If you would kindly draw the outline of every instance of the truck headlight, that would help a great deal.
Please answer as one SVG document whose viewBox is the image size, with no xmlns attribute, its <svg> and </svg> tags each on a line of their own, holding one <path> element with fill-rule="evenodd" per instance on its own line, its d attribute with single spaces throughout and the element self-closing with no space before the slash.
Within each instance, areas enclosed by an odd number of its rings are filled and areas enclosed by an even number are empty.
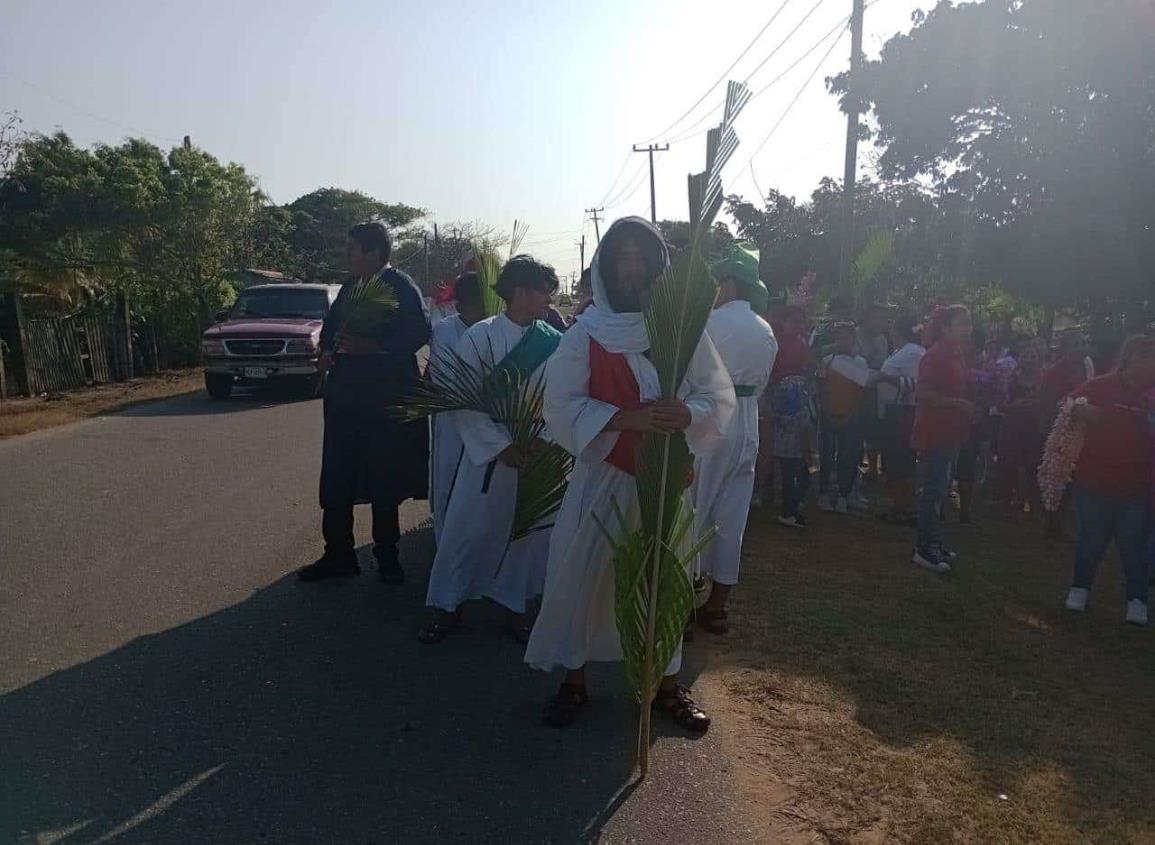
<svg viewBox="0 0 1155 845">
<path fill-rule="evenodd" d="M 290 339 L 286 347 L 286 354 L 307 355 L 311 355 L 316 353 L 318 349 L 317 341 L 312 338 L 302 338 L 298 339 Z"/>
<path fill-rule="evenodd" d="M 203 339 L 201 345 L 201 354 L 208 357 L 225 355 L 225 348 L 222 341 L 213 339 Z"/>
</svg>

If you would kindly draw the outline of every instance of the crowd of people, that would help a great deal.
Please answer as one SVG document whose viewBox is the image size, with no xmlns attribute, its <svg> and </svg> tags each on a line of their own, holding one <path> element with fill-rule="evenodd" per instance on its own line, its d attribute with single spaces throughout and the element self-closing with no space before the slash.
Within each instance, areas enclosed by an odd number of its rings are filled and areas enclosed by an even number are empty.
<svg viewBox="0 0 1155 845">
<path fill-rule="evenodd" d="M 979 481 L 1007 513 L 1029 514 L 1052 532 L 1061 531 L 1065 500 L 1073 501 L 1077 524 L 1074 572 L 1066 607 L 1085 611 L 1096 567 L 1113 540 L 1124 563 L 1128 623 L 1147 624 L 1155 421 L 1155 336 L 1128 338 L 1109 372 L 1097 376 L 1080 331 L 1061 332 L 1052 343 L 1028 334 L 982 335 L 965 306 L 949 304 L 925 315 L 833 298 L 816 321 L 803 304 L 770 304 L 755 254 L 737 245 L 711 263 L 719 295 L 676 399 L 662 398 L 643 309 L 648 291 L 671 261 L 670 248 L 648 220 L 624 217 L 606 230 L 583 280 L 582 298 L 567 320 L 551 306 L 560 284 L 553 268 L 525 254 L 503 265 L 494 288 L 505 310 L 487 317 L 480 275 L 466 267 L 453 286 L 454 312 L 430 325 L 426 302 L 411 279 L 389 266 L 391 236 L 379 223 L 360 224 L 349 231 L 348 260 L 353 278 L 376 278 L 396 295 L 396 307 L 373 328 L 350 337 L 341 327 L 351 305 L 347 284 L 327 317 L 322 342 L 327 377 L 321 499 L 325 553 L 298 576 L 311 582 L 359 574 L 353 536 L 354 505 L 372 504 L 374 550 L 382 582 L 400 584 L 398 505 L 408 498 L 429 498 L 437 547 L 426 598 L 430 613 L 417 638 L 432 647 L 457 633 L 467 603 L 484 597 L 506 609 L 508 633 L 526 647 L 525 661 L 534 668 L 566 674 L 542 716 L 547 725 L 568 727 L 588 704 L 586 664 L 622 659 L 616 620 L 613 547 L 606 525 L 639 523 L 635 453 L 644 434 L 683 432 L 696 464 L 684 498 L 695 507 L 696 531 L 717 530 L 693 567 L 706 596 L 690 625 L 718 635 L 727 631 L 727 600 L 739 577 L 743 535 L 751 506 L 776 506 L 783 530 L 807 530 L 811 482 L 816 480 L 818 508 L 838 515 L 872 510 L 870 490 L 885 490 L 886 506 L 877 517 L 912 532 L 912 563 L 941 575 L 960 564 L 943 531 L 953 497 L 962 522 L 972 520 Z M 479 372 L 503 372 L 522 389 L 543 390 L 543 436 L 575 459 L 560 509 L 546 523 L 511 541 L 520 473 L 542 441 L 518 445 L 502 421 L 473 409 L 407 422 L 395 409 L 423 378 L 436 380 L 436 366 L 422 374 L 417 352 L 428 343 L 432 362 L 450 358 Z M 1058 512 L 1044 515 L 1036 475 L 1049 429 L 1065 401 L 1084 436 L 1070 488 Z M 710 720 L 679 681 L 680 647 L 665 670 L 653 707 L 690 731 L 705 731 Z"/>
</svg>

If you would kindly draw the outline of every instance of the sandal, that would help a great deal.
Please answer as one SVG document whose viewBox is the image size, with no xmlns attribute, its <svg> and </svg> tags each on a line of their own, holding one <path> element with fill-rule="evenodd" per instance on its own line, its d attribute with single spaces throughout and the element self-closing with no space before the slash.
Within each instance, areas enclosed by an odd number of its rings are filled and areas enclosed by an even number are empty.
<svg viewBox="0 0 1155 845">
<path fill-rule="evenodd" d="M 672 689 L 665 691 L 659 691 L 652 704 L 653 708 L 669 715 L 680 726 L 689 731 L 697 733 L 705 733 L 709 728 L 712 720 L 694 702 L 687 687 L 676 683 Z"/>
<path fill-rule="evenodd" d="M 542 714 L 542 721 L 544 725 L 551 727 L 566 728 L 571 726 L 575 721 L 581 709 L 589 705 L 589 696 L 584 685 L 563 683 L 554 698 L 547 702 Z"/>
<path fill-rule="evenodd" d="M 697 622 L 700 627 L 713 634 L 720 635 L 728 633 L 728 614 L 725 608 L 711 608 L 703 605 L 697 612 Z"/>
<path fill-rule="evenodd" d="M 424 644 L 437 644 L 441 642 L 457 629 L 460 619 L 459 614 L 448 617 L 443 616 L 431 621 L 418 632 L 418 640 Z"/>
</svg>

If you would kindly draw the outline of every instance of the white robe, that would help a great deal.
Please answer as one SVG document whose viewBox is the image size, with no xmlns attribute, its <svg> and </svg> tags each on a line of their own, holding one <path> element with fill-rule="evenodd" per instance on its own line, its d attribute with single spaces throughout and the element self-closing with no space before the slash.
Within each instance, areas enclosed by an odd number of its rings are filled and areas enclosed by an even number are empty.
<svg viewBox="0 0 1155 845">
<path fill-rule="evenodd" d="M 431 416 L 431 437 L 429 485 L 429 499 L 436 542 L 440 544 L 448 499 L 457 473 L 458 467 L 464 456 L 464 446 L 458 432 L 456 415 L 443 413 Z M 434 325 L 430 342 L 430 362 L 449 355 L 458 345 L 468 327 L 458 314 L 444 318 Z M 435 369 L 431 368 L 430 373 L 436 373 Z"/>
<path fill-rule="evenodd" d="M 553 438 L 577 458 L 575 468 L 553 529 L 543 602 L 525 654 L 525 661 L 537 669 L 578 668 L 590 661 L 620 661 L 622 654 L 614 613 L 614 573 L 610 545 L 594 517 L 611 531 L 621 530 L 613 514 L 613 500 L 621 507 L 632 528 L 639 522 L 638 503 L 634 478 L 603 460 L 611 451 L 620 433 L 603 431 L 619 408 L 589 397 L 589 334 L 580 319 L 565 335 L 546 369 L 545 417 Z M 735 405 L 732 386 L 709 339 L 704 336 L 692 359 L 680 394 L 691 411 L 692 422 L 686 434 L 692 452 L 702 455 L 721 434 Z M 655 368 L 642 352 L 625 353 L 645 402 L 655 400 L 660 394 Z M 681 651 L 679 647 L 665 673 L 674 675 L 681 666 Z"/>
<path fill-rule="evenodd" d="M 512 441 L 505 426 L 476 411 L 461 411 L 454 414 L 465 452 L 446 509 L 442 535 L 432 567 L 426 604 L 451 612 L 467 600 L 486 597 L 517 613 L 524 613 L 527 601 L 541 592 L 549 543 L 549 530 L 539 530 L 511 544 L 509 539 L 516 503 L 517 471 L 496 458 Z M 527 330 L 502 315 L 477 322 L 466 331 L 457 348 L 458 355 L 471 366 L 496 365 L 515 347 Z M 540 378 L 544 365 L 536 371 Z"/>
<path fill-rule="evenodd" d="M 753 389 L 752 395 L 737 397 L 737 409 L 725 431 L 723 440 L 717 449 L 698 459 L 692 491 L 699 536 L 713 524 L 718 531 L 699 558 L 700 573 L 709 575 L 719 584 L 734 585 L 738 580 L 742 543 L 755 481 L 755 468 L 759 446 L 758 399 L 767 386 L 778 348 L 772 329 L 744 300 L 735 300 L 714 310 L 707 324 L 707 332 L 722 359 L 734 385 Z"/>
</svg>

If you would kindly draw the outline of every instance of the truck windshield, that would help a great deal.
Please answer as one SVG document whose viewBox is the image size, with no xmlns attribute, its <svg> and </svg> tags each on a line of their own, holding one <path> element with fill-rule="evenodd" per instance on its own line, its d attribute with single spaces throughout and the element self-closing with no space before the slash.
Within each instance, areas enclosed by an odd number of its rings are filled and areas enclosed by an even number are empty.
<svg viewBox="0 0 1155 845">
<path fill-rule="evenodd" d="M 256 288 L 243 291 L 239 296 L 230 313 L 230 319 L 257 318 L 293 318 L 315 320 L 324 319 L 328 309 L 328 299 L 325 290 L 288 290 L 284 289 L 266 290 Z"/>
</svg>

